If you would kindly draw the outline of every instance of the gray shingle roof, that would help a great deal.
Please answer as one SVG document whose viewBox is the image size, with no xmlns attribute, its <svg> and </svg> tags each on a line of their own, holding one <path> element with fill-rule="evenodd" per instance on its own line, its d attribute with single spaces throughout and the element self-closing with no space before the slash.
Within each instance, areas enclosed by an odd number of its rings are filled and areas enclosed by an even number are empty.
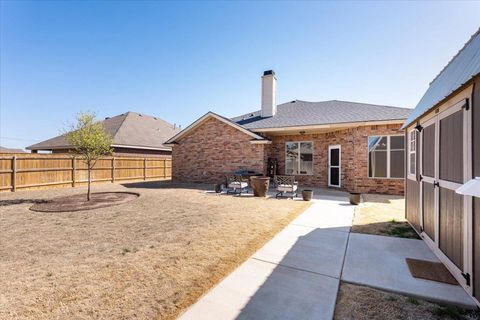
<svg viewBox="0 0 480 320">
<path fill-rule="evenodd" d="M 105 119 L 102 123 L 107 133 L 113 136 L 113 144 L 118 145 L 153 148 L 168 148 L 163 143 L 181 130 L 178 127 L 176 128 L 171 124 L 159 118 L 132 112 L 128 112 L 123 114 Z M 27 149 L 34 150 L 46 150 L 58 148 L 69 147 L 63 135 L 55 137 L 27 147 Z"/>
<path fill-rule="evenodd" d="M 415 109 L 410 115 L 406 121 L 403 127 L 407 126 L 413 122 L 451 94 L 458 89 L 469 80 L 480 73 L 480 28 L 470 39 L 465 45 L 452 59 L 431 83 L 429 87 Z"/>
<path fill-rule="evenodd" d="M 25 153 L 25 151 L 21 149 L 8 148 L 0 146 L 0 153 Z"/>
<path fill-rule="evenodd" d="M 372 121 L 397 120 L 403 120 L 407 118 L 412 109 L 361 103 L 341 101 L 335 100 L 319 102 L 311 102 L 296 100 L 291 102 L 278 105 L 277 112 L 274 117 L 262 118 L 259 111 L 257 111 L 236 117 L 231 119 L 246 128 L 251 130 L 260 129 L 299 126 L 317 125 Z"/>
</svg>

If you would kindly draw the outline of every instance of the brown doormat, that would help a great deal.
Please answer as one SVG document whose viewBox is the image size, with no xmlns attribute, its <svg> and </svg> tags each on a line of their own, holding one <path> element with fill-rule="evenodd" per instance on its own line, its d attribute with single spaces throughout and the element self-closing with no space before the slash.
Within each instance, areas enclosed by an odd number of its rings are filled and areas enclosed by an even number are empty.
<svg viewBox="0 0 480 320">
<path fill-rule="evenodd" d="M 455 285 L 459 284 L 446 267 L 441 263 L 415 259 L 409 258 L 405 258 L 410 271 L 411 275 L 416 278 L 420 278 Z"/>
</svg>

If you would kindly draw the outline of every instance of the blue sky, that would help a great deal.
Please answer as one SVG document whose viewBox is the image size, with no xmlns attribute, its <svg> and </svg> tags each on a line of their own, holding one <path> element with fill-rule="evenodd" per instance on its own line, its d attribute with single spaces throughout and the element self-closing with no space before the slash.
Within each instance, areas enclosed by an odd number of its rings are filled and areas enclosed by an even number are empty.
<svg viewBox="0 0 480 320">
<path fill-rule="evenodd" d="M 260 76 L 264 70 L 274 69 L 278 77 L 278 103 L 296 99 L 314 101 L 336 99 L 408 107 L 414 107 L 432 79 L 480 26 L 480 2 L 205 2 L 105 1 L 2 1 L 0 24 L 0 146 L 23 147 L 56 135 L 77 112 L 88 110 L 96 112 L 99 119 L 129 111 L 159 116 L 167 121 L 185 126 L 210 110 L 226 116 L 234 116 L 258 109 L 260 100 Z"/>
</svg>

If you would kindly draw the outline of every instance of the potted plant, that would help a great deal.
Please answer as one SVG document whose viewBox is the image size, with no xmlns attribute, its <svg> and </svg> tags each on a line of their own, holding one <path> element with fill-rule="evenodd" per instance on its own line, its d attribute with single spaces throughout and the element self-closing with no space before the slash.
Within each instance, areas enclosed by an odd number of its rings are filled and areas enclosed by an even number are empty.
<svg viewBox="0 0 480 320">
<path fill-rule="evenodd" d="M 223 188 L 223 185 L 219 183 L 218 184 L 214 184 L 214 189 L 216 193 L 221 193 Z"/>
<path fill-rule="evenodd" d="M 356 205 L 360 204 L 361 200 L 361 193 L 357 192 L 350 192 L 349 197 L 350 204 L 355 205 Z"/>
<path fill-rule="evenodd" d="M 303 190 L 302 191 L 302 196 L 304 201 L 311 201 L 311 200 L 313 196 L 313 190 L 309 189 L 305 189 Z"/>
<path fill-rule="evenodd" d="M 268 192 L 270 179 L 269 177 L 261 176 L 251 176 L 250 179 L 252 189 L 255 197 L 266 197 Z"/>
</svg>

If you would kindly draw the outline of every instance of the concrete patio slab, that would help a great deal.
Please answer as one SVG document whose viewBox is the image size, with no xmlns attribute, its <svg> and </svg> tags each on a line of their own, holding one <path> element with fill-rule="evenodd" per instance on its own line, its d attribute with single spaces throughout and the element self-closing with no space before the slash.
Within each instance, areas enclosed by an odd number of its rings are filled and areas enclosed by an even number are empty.
<svg viewBox="0 0 480 320">
<path fill-rule="evenodd" d="M 340 276 L 348 237 L 348 233 L 335 231 L 331 231 L 327 229 L 317 229 L 301 226 L 289 225 L 269 242 L 253 256 L 256 259 L 291 267 L 333 277 L 339 278 Z"/>
<path fill-rule="evenodd" d="M 236 319 L 332 319 L 334 311 L 337 292 L 340 280 L 332 278 L 260 261 L 253 259 L 249 259 L 183 314 L 180 318 L 184 320 Z"/>
<path fill-rule="evenodd" d="M 439 261 L 423 241 L 414 239 L 408 239 L 371 235 L 350 233 L 349 241 L 342 276 L 342 280 L 347 282 L 374 287 L 380 289 L 410 295 L 429 300 L 447 303 L 470 308 L 475 307 L 475 303 L 459 285 L 453 285 L 432 281 L 414 278 L 409 271 L 405 259 L 407 257 L 438 262 Z"/>
<path fill-rule="evenodd" d="M 337 231 L 348 232 L 350 231 L 352 224 L 354 212 L 354 207 L 345 201 L 331 200 L 325 200 L 323 201 L 314 201 L 313 205 L 303 214 L 296 218 L 292 223 L 293 225 L 304 226 L 308 226 L 314 228 L 324 229 Z"/>
</svg>

